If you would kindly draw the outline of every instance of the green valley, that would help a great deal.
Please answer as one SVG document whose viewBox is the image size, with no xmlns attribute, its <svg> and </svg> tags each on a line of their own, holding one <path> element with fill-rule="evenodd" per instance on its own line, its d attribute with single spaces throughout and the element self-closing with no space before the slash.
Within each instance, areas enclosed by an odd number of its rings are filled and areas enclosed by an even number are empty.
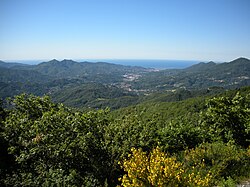
<svg viewBox="0 0 250 187">
<path fill-rule="evenodd" d="M 176 69 L 160 70 L 144 68 L 140 67 L 126 66 L 101 62 L 94 63 L 86 62 L 77 62 L 70 60 L 65 60 L 61 61 L 53 60 L 35 65 L 26 65 L 15 63 L 0 63 L 1 72 L 0 77 L 0 83 L 1 89 L 0 96 L 4 98 L 23 93 L 32 93 L 39 96 L 46 95 L 50 95 L 54 101 L 65 102 L 66 105 L 73 107 L 88 108 L 88 107 L 97 108 L 113 107 L 118 108 L 129 105 L 114 104 L 118 102 L 117 98 L 120 97 L 130 104 L 135 104 L 145 99 L 156 96 L 156 98 L 165 97 L 164 95 L 170 95 L 177 98 L 174 100 L 182 99 L 177 96 L 180 92 L 186 93 L 185 99 L 189 97 L 190 92 L 198 92 L 223 91 L 223 89 L 233 89 L 250 85 L 250 60 L 244 58 L 240 58 L 230 62 L 217 64 L 213 62 L 204 63 L 200 63 L 184 69 Z M 95 95 L 88 94 L 84 92 L 90 92 L 94 89 Z M 103 93 L 106 96 L 102 97 Z"/>
</svg>

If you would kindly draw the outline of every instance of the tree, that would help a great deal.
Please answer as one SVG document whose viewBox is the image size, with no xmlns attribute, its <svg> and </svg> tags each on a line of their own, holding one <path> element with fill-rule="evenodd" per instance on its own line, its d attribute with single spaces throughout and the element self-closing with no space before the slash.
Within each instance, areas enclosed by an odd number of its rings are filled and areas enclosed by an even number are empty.
<svg viewBox="0 0 250 187">
<path fill-rule="evenodd" d="M 4 184 L 4 178 L 6 177 L 7 173 L 9 173 L 12 168 L 14 164 L 14 160 L 12 156 L 8 154 L 8 150 L 7 152 L 8 146 L 8 142 L 4 139 L 3 135 L 4 127 L 3 122 L 4 122 L 7 115 L 7 113 L 5 109 L 3 107 L 3 103 L 1 99 L 0 102 L 0 151 L 1 149 L 0 158 L 0 186 L 3 186 Z"/>
<path fill-rule="evenodd" d="M 197 124 L 189 119 L 185 119 L 185 117 L 181 117 L 183 118 L 178 118 L 174 120 L 167 124 L 164 128 L 160 128 L 158 131 L 159 139 L 159 144 L 164 151 L 167 152 L 173 153 L 177 153 L 184 150 L 188 148 L 193 148 L 203 142 L 205 133 L 203 129 Z"/>
<path fill-rule="evenodd" d="M 201 114 L 203 119 L 202 118 L 204 128 L 206 129 L 212 140 L 212 141 L 221 140 L 224 142 L 231 142 L 235 143 L 244 147 L 248 147 L 250 139 L 249 140 L 250 126 L 250 104 L 249 95 L 243 98 L 238 92 L 233 98 L 227 97 L 221 97 L 210 99 L 207 104 L 207 111 Z"/>
<path fill-rule="evenodd" d="M 60 104 L 53 104 L 47 96 L 43 97 L 36 97 L 32 95 L 27 95 L 23 94 L 15 97 L 12 103 L 13 107 L 3 123 L 4 127 L 3 136 L 9 145 L 9 153 L 13 155 L 16 162 L 16 166 L 12 173 L 4 181 L 6 185 L 37 186 L 52 186 L 56 185 L 63 186 L 95 186 L 103 184 L 107 176 L 106 172 L 109 165 L 108 160 L 108 156 L 103 146 L 103 129 L 106 124 L 107 126 L 106 111 L 101 110 L 86 113 L 74 112 Z"/>
</svg>

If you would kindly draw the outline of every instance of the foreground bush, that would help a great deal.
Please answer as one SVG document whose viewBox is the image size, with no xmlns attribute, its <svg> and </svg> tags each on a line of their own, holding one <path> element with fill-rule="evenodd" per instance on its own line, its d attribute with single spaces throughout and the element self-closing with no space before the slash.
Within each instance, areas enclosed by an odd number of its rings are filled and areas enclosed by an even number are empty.
<svg viewBox="0 0 250 187">
<path fill-rule="evenodd" d="M 195 167 L 191 168 L 186 168 L 184 164 L 178 161 L 175 157 L 171 157 L 163 152 L 157 147 L 156 149 L 152 150 L 152 152 L 148 154 L 140 149 L 132 148 L 132 154 L 128 158 L 128 159 L 123 161 L 121 165 L 124 170 L 127 173 L 120 179 L 122 183 L 121 186 L 127 187 L 148 186 L 154 186 L 163 187 L 167 186 L 171 187 L 176 186 L 202 186 L 204 187 L 209 186 L 212 178 L 211 174 L 208 172 L 201 174 L 197 171 Z"/>
<path fill-rule="evenodd" d="M 214 184 L 221 180 L 228 178 L 238 179 L 238 177 L 249 177 L 250 169 L 250 158 L 249 149 L 243 149 L 231 144 L 225 144 L 221 142 L 215 142 L 213 143 L 206 143 L 202 144 L 196 148 L 185 151 L 184 162 L 186 166 L 190 168 L 193 167 L 199 169 L 200 172 L 205 172 L 209 171 L 213 176 Z"/>
<path fill-rule="evenodd" d="M 136 187 L 139 186 L 157 186 L 162 187 L 169 186 L 200 186 L 204 187 L 217 185 L 224 181 L 224 179 L 229 179 L 232 181 L 237 180 L 239 176 L 242 177 L 249 177 L 250 169 L 249 170 L 250 160 L 249 148 L 246 150 L 237 148 L 235 145 L 226 144 L 218 142 L 213 143 L 206 143 L 201 145 L 194 149 L 186 150 L 182 156 L 180 156 L 178 160 L 175 156 L 171 156 L 161 151 L 159 147 L 155 148 L 148 154 L 140 149 L 131 148 L 132 154 L 128 155 L 127 159 L 120 163 L 121 167 L 124 169 L 125 173 L 121 179 L 120 177 L 121 186 L 127 187 L 132 186 Z"/>
<path fill-rule="evenodd" d="M 234 184 L 241 177 L 249 178 L 250 168 L 250 149 L 249 145 L 250 119 L 250 103 L 248 98 L 237 94 L 233 97 L 219 97 L 209 100 L 206 110 L 200 115 L 186 115 L 186 117 L 175 117 L 169 121 L 161 117 L 166 113 L 150 114 L 139 110 L 134 112 L 122 113 L 120 118 L 113 118 L 106 111 L 98 110 L 85 113 L 70 109 L 60 104 L 53 104 L 48 97 L 37 97 L 30 95 L 20 95 L 15 97 L 9 108 L 2 108 L 0 102 L 0 141 L 1 145 L 0 164 L 0 186 L 115 186 L 121 183 L 122 186 L 212 186 L 222 184 Z M 132 149 L 132 154 L 128 156 L 132 147 L 140 148 L 142 149 Z M 172 111 L 172 107 L 168 105 L 167 109 Z M 183 102 L 177 107 L 182 107 Z M 160 146 L 152 150 L 156 145 Z"/>
<path fill-rule="evenodd" d="M 228 142 L 236 144 L 246 148 L 249 146 L 250 140 L 250 94 L 244 97 L 237 93 L 233 98 L 227 97 L 219 97 L 211 99 L 207 102 L 207 109 L 205 113 L 201 113 L 202 122 L 203 124 L 203 128 L 206 129 L 208 135 L 211 140 L 209 141 L 222 141 L 226 143 Z"/>
<path fill-rule="evenodd" d="M 9 186 L 56 186 L 97 186 L 103 184 L 107 176 L 108 166 L 108 157 L 106 152 L 102 145 L 103 137 L 103 126 L 107 125 L 107 121 L 105 117 L 105 111 L 100 110 L 95 112 L 81 113 L 72 111 L 64 106 L 53 104 L 48 97 L 39 97 L 24 95 L 19 95 L 12 102 L 12 110 L 8 114 L 3 124 L 4 128 L 2 135 L 6 142 L 8 142 L 8 152 L 14 157 L 15 161 L 11 172 L 5 176 L 3 183 Z"/>
</svg>

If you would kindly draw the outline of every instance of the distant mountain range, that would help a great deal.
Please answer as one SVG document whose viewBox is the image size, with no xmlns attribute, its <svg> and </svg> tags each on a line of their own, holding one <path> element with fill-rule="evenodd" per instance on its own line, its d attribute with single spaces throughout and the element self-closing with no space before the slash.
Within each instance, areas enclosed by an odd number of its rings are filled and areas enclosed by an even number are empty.
<svg viewBox="0 0 250 187">
<path fill-rule="evenodd" d="M 180 89 L 207 89 L 213 87 L 219 87 L 229 89 L 250 85 L 250 60 L 245 58 L 239 58 L 230 62 L 222 63 L 216 63 L 212 62 L 196 64 L 184 69 L 155 70 L 141 67 L 120 65 L 103 62 L 92 63 L 88 62 L 78 62 L 71 60 L 65 60 L 59 61 L 55 59 L 47 62 L 43 62 L 37 65 L 29 65 L 17 63 L 7 63 L 0 60 L 0 97 L 4 98 L 10 96 L 24 92 L 39 95 L 47 94 L 51 95 L 54 100 L 60 102 L 64 102 L 77 107 L 84 106 L 87 102 L 89 107 L 98 107 L 98 103 L 104 106 L 110 104 L 111 100 L 114 102 L 122 101 L 127 102 L 133 102 L 138 101 L 138 96 L 157 92 L 168 91 L 172 91 Z"/>
<path fill-rule="evenodd" d="M 182 88 L 185 89 L 196 89 L 207 88 L 215 86 L 227 88 L 235 88 L 243 86 L 250 85 L 250 60 L 245 58 L 239 58 L 230 62 L 220 63 L 216 63 L 212 62 L 196 64 L 187 68 L 179 70 L 165 70 L 157 72 L 153 72 L 149 73 L 137 80 L 141 84 L 134 84 L 136 89 L 147 89 L 151 91 L 164 90 L 170 90 Z"/>
<path fill-rule="evenodd" d="M 132 73 L 145 72 L 149 71 L 149 69 L 138 67 L 126 66 L 108 63 L 102 62 L 93 63 L 89 62 L 78 62 L 71 60 L 65 60 L 59 61 L 55 59 L 47 62 L 43 62 L 37 65 L 29 65 L 14 63 L 6 63 L 0 60 L 0 67 L 8 69 L 8 72 L 15 71 L 16 74 L 21 74 L 29 72 L 28 74 L 32 74 L 35 73 L 39 75 L 37 76 L 44 75 L 48 76 L 55 79 L 67 78 L 71 79 L 74 78 L 86 78 L 90 77 L 94 79 L 95 76 L 101 75 L 106 77 L 110 75 L 115 76 L 122 78 L 121 74 L 122 75 L 128 73 Z M 2 74 L 0 80 L 2 80 Z M 6 80 L 6 75 L 4 75 L 4 76 Z M 28 78 L 31 75 L 27 75 Z M 18 82 L 21 79 L 17 79 Z M 111 81 L 117 81 L 115 79 Z M 12 76 L 10 79 L 13 80 Z"/>
<path fill-rule="evenodd" d="M 237 71 L 238 73 L 239 69 L 241 72 L 244 71 L 246 72 L 250 70 L 249 67 L 250 60 L 245 58 L 239 58 L 230 62 L 222 63 L 215 64 L 217 63 L 211 61 L 207 63 L 202 62 L 200 63 L 187 68 L 184 70 L 187 70 L 195 72 L 199 72 L 206 71 L 210 70 L 214 72 L 222 72 L 226 71 L 231 72 Z"/>
</svg>

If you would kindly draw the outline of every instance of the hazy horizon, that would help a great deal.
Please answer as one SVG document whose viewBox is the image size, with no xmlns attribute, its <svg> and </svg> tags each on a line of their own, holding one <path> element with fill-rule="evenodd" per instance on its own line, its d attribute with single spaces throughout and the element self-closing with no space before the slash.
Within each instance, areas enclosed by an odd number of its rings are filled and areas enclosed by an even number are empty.
<svg viewBox="0 0 250 187">
<path fill-rule="evenodd" d="M 135 59 L 129 58 L 54 58 L 36 59 L 0 59 L 0 61 L 9 62 L 45 62 L 53 60 L 63 61 L 64 60 L 72 60 L 78 62 L 82 62 L 86 61 L 91 62 L 96 62 L 115 61 L 129 61 L 133 60 L 138 61 L 154 61 L 152 60 L 161 61 L 184 61 L 189 62 L 187 61 L 194 62 L 209 62 L 211 61 L 220 63 L 225 62 L 229 62 L 235 60 L 239 58 L 245 58 L 250 59 L 250 58 L 243 56 L 240 56 L 236 57 L 226 61 L 220 60 L 212 60 L 214 59 L 206 60 L 188 59 L 187 60 L 183 59 L 164 59 L 150 58 L 146 59 L 140 58 L 133 58 Z"/>
</svg>

